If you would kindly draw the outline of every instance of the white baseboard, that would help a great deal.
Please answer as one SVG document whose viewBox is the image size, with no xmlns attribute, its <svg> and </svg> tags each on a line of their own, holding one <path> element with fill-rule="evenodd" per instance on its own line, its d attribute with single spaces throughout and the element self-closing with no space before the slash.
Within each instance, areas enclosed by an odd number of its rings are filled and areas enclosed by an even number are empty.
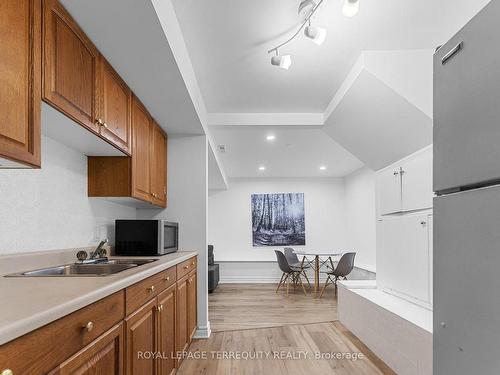
<svg viewBox="0 0 500 375">
<path fill-rule="evenodd" d="M 220 283 L 222 284 L 227 283 L 246 283 L 257 284 L 274 283 L 278 283 L 280 279 L 279 277 L 274 277 L 254 276 L 225 276 L 227 277 L 222 277 L 219 282 Z"/>
<path fill-rule="evenodd" d="M 206 327 L 198 327 L 194 334 L 193 338 L 198 339 L 207 339 L 209 338 L 211 334 L 210 321 L 208 321 Z"/>
</svg>

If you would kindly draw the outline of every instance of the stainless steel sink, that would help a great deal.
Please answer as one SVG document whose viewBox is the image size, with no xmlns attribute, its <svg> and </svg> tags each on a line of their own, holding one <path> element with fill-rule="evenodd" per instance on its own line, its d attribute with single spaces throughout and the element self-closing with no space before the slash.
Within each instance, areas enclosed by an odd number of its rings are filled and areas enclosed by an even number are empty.
<svg viewBox="0 0 500 375">
<path fill-rule="evenodd" d="M 58 266 L 50 267 L 18 273 L 6 275 L 8 277 L 55 277 L 86 276 L 104 276 L 114 274 L 133 268 L 156 261 L 158 259 L 110 259 L 105 261 L 100 260 L 95 262 L 87 263 L 77 263 Z"/>
</svg>

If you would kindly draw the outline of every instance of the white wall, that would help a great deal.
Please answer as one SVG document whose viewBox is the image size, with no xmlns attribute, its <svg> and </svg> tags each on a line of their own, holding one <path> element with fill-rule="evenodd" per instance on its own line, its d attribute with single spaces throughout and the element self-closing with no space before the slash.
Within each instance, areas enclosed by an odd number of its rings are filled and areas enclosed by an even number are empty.
<svg viewBox="0 0 500 375">
<path fill-rule="evenodd" d="M 375 272 L 376 268 L 376 173 L 369 168 L 365 167 L 345 177 L 345 196 L 348 248 L 356 251 L 356 266 Z"/>
<path fill-rule="evenodd" d="M 209 200 L 209 224 L 208 237 L 209 243 L 215 245 L 215 257 L 217 261 L 276 261 L 275 251 L 276 247 L 252 247 L 251 198 L 252 193 L 270 193 L 293 192 L 305 194 L 305 209 L 306 245 L 294 247 L 319 250 L 345 250 L 347 245 L 346 230 L 344 192 L 343 179 L 328 178 L 288 179 L 260 179 L 233 179 L 229 181 L 229 189 L 224 191 L 210 191 Z"/>
<path fill-rule="evenodd" d="M 113 243 L 114 237 L 114 219 L 119 218 L 135 218 L 136 213 L 135 209 L 106 201 L 87 197 L 87 158 L 80 153 L 43 135 L 42 140 L 42 168 L 30 170 L 0 170 L 0 254 L 82 247 L 89 246 L 108 236 Z"/>
<path fill-rule="evenodd" d="M 168 144 L 168 176 L 167 209 L 137 209 L 137 216 L 141 219 L 163 219 L 179 222 L 179 244 L 180 250 L 192 250 L 198 252 L 198 337 L 208 336 L 209 330 L 208 314 L 207 285 L 207 205 L 208 178 L 207 173 L 208 167 L 207 163 L 208 147 L 206 136 L 185 136 L 181 137 L 170 137 Z"/>
</svg>

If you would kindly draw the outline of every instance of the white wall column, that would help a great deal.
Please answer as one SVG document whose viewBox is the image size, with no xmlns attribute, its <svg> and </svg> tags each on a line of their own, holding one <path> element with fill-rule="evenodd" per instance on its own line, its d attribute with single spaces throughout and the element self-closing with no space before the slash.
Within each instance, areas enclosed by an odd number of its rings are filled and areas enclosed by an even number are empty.
<svg viewBox="0 0 500 375">
<path fill-rule="evenodd" d="M 144 209 L 138 210 L 138 218 L 153 218 L 179 222 L 179 249 L 188 251 L 192 250 L 198 252 L 198 312 L 198 329 L 194 337 L 201 338 L 210 337 L 210 327 L 208 319 L 207 248 L 207 213 L 208 191 L 208 144 L 206 135 L 196 136 L 175 136 L 169 137 L 168 146 L 168 194 L 167 208 L 162 210 L 150 209 Z"/>
</svg>

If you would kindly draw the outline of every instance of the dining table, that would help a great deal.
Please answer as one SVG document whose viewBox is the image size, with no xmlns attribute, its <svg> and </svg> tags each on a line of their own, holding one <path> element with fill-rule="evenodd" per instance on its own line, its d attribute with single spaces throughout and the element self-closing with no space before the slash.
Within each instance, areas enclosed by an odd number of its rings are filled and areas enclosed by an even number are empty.
<svg viewBox="0 0 500 375">
<path fill-rule="evenodd" d="M 302 256 L 302 267 L 308 263 L 312 265 L 314 272 L 314 296 L 317 297 L 319 292 L 319 285 L 320 271 L 321 267 L 329 262 L 332 270 L 334 269 L 333 261 L 332 258 L 343 256 L 343 252 L 337 251 L 329 251 L 299 250 L 294 250 L 294 253 L 298 256 Z M 308 257 L 315 259 L 312 261 L 308 261 Z M 327 259 L 320 259 L 325 258 Z"/>
</svg>

